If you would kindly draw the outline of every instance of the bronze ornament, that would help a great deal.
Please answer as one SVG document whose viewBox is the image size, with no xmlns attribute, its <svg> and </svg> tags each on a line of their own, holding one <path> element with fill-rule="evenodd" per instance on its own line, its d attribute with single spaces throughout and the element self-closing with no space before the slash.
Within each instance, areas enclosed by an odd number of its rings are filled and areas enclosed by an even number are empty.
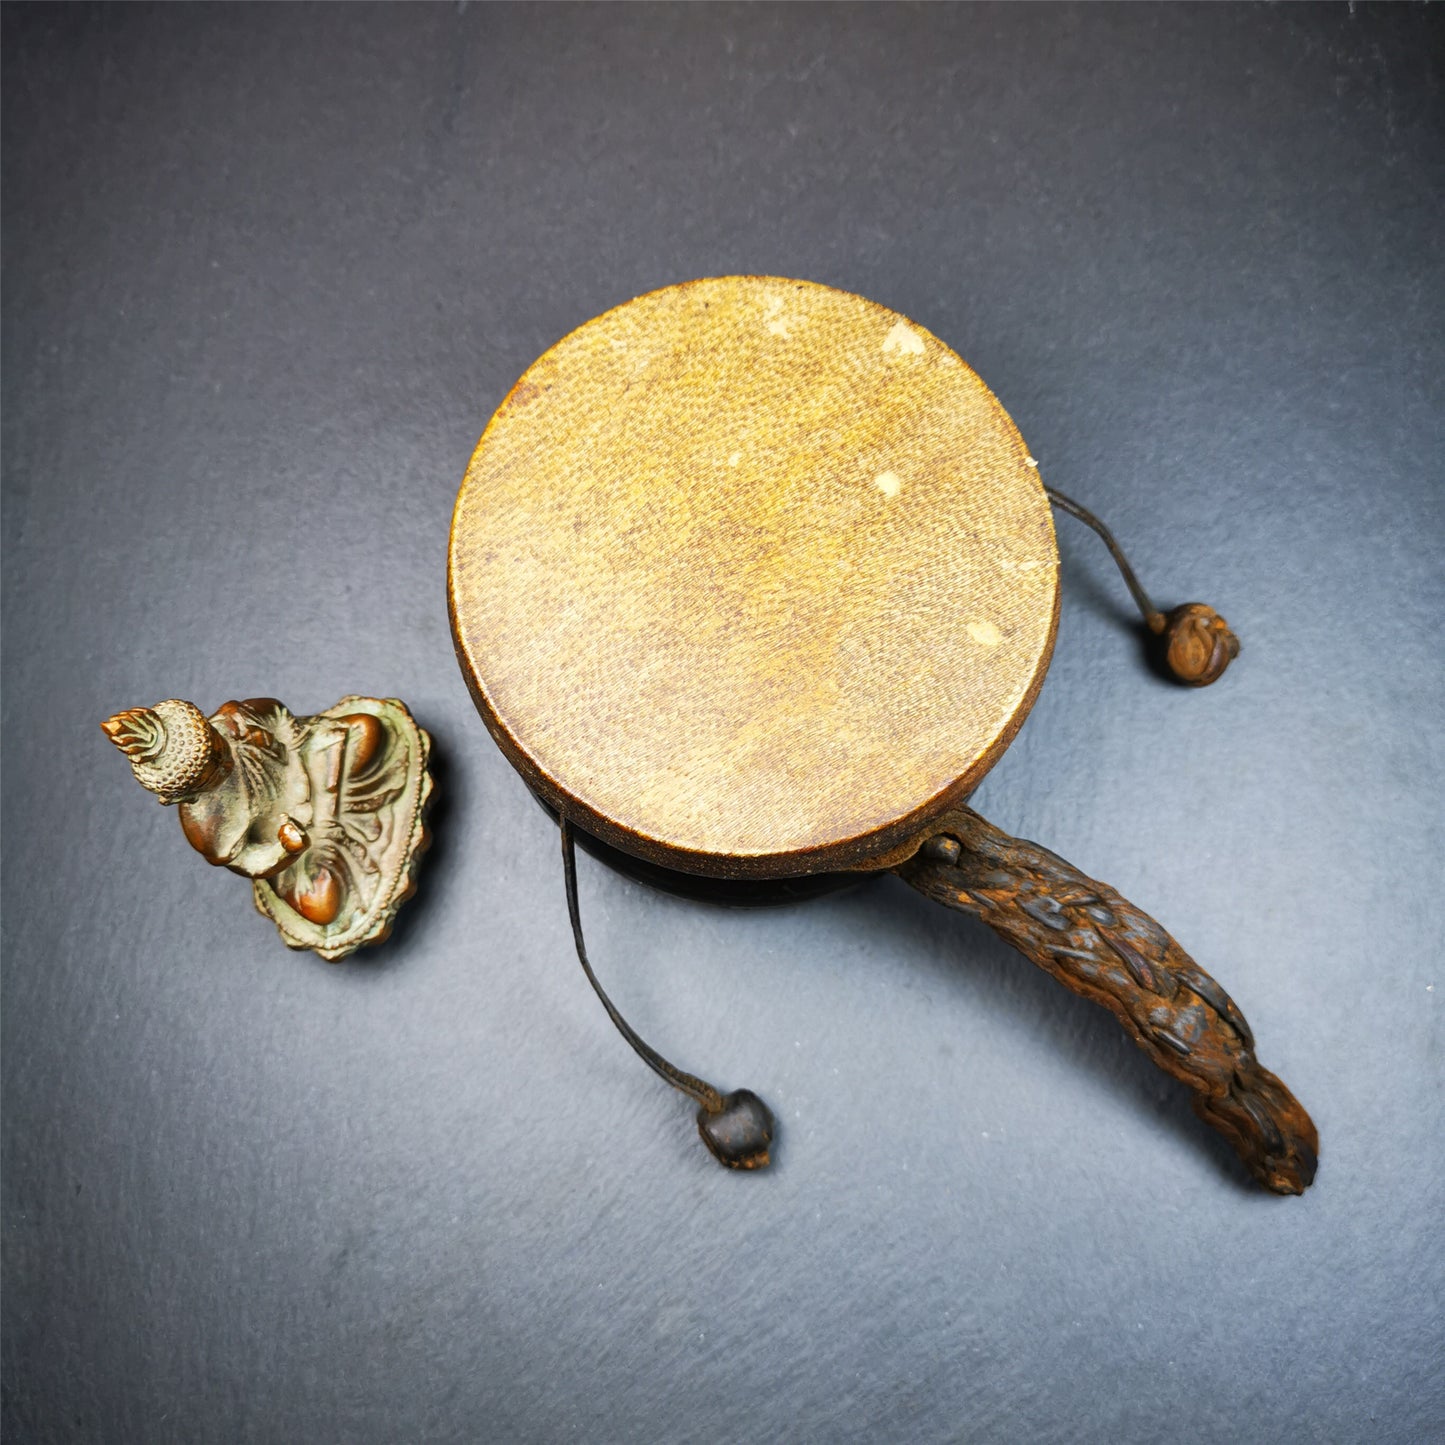
<svg viewBox="0 0 1445 1445">
<path fill-rule="evenodd" d="M 100 726 L 126 756 L 138 781 L 167 805 L 176 805 L 185 839 L 210 863 L 252 878 L 255 907 L 274 922 L 288 948 L 312 950 L 331 961 L 388 936 L 398 910 L 414 890 L 416 862 L 429 841 L 424 817 L 433 786 L 428 767 L 430 739 L 399 700 L 350 696 L 318 715 L 297 716 L 271 697 L 227 702 L 209 720 L 194 704 L 176 699 L 115 714 Z"/>
</svg>

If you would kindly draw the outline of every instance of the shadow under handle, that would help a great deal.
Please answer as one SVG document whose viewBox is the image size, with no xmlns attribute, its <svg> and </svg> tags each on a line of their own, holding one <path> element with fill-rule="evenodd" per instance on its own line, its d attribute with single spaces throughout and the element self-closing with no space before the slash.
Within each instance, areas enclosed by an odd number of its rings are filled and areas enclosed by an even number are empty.
<svg viewBox="0 0 1445 1445">
<path fill-rule="evenodd" d="M 1286 1087 L 1254 1057 L 1252 1031 L 1234 1003 L 1159 924 L 1108 886 L 1085 876 L 1061 858 L 1034 843 L 1010 837 L 965 806 L 940 818 L 939 831 L 895 872 L 927 897 L 978 918 L 1067 988 L 1111 1010 L 1137 1044 L 1160 1069 L 1192 1088 L 1195 1112 L 1229 1141 L 1259 1184 L 1280 1194 L 1299 1194 L 1313 1181 L 1319 1141 L 1311 1118 Z"/>
</svg>

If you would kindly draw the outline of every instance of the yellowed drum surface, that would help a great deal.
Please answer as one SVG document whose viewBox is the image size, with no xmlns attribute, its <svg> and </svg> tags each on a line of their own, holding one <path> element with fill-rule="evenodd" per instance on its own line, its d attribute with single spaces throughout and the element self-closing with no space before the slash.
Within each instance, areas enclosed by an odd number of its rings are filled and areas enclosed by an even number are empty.
<svg viewBox="0 0 1445 1445">
<path fill-rule="evenodd" d="M 764 277 L 726 277 L 666 288 L 622 305 L 571 332 L 528 370 L 495 414 L 473 456 L 457 499 L 450 544 L 449 595 L 457 654 L 482 715 L 503 751 L 547 801 L 604 841 L 671 867 L 723 877 L 774 877 L 868 865 L 974 787 L 1021 725 L 1049 663 L 1057 615 L 1058 565 L 1050 508 L 1022 437 L 994 396 L 955 353 L 924 329 L 867 299 L 811 283 Z"/>
</svg>

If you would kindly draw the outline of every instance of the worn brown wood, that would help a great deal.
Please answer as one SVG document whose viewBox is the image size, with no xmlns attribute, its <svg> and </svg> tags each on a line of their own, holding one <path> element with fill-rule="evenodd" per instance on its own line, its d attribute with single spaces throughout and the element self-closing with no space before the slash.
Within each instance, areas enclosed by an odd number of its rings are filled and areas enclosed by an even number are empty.
<svg viewBox="0 0 1445 1445">
<path fill-rule="evenodd" d="M 580 327 L 532 365 L 497 412 L 474 454 L 457 501 L 450 544 L 449 597 L 458 658 L 483 717 L 504 752 L 550 806 L 602 841 L 676 870 L 722 877 L 782 877 L 875 865 L 970 791 L 1011 740 L 1035 698 L 1053 648 L 1058 563 L 1050 509 L 1029 453 L 1008 415 L 972 370 L 940 340 L 896 313 L 849 293 L 780 278 L 734 277 L 694 282 L 643 296 Z"/>
<path fill-rule="evenodd" d="M 1319 1142 L 1313 1121 L 1283 1083 L 1256 1060 L 1252 1032 L 1231 998 L 1160 925 L 1105 884 L 1092 879 L 1040 845 L 1010 837 L 966 807 L 939 819 L 939 832 L 896 872 L 926 896 L 975 916 L 1067 988 L 1111 1010 L 1135 1042 L 1159 1068 L 1192 1088 L 1196 1113 L 1230 1142 L 1257 1181 L 1277 1193 L 1301 1194 L 1315 1175 Z"/>
<path fill-rule="evenodd" d="M 1148 620 L 1149 630 L 1160 639 L 1163 664 L 1175 679 L 1189 686 L 1205 687 L 1218 680 L 1239 653 L 1240 645 L 1237 637 L 1222 617 L 1209 605 L 1195 602 L 1180 605 L 1166 615 L 1158 614 Z"/>
</svg>

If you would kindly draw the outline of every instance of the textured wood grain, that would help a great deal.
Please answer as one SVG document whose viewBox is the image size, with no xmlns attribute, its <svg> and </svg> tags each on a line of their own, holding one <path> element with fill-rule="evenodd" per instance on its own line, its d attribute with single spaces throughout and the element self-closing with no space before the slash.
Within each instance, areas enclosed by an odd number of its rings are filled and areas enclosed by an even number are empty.
<svg viewBox="0 0 1445 1445">
<path fill-rule="evenodd" d="M 732 876 L 784 876 L 860 865 L 898 844 L 975 785 L 1021 725 L 1049 662 L 1057 613 L 1057 556 L 1049 507 L 1024 442 L 996 399 L 949 347 L 899 315 L 851 294 L 781 278 L 735 277 L 689 283 L 644 296 L 581 326 L 540 359 L 514 387 L 479 443 L 457 500 L 450 546 L 449 594 L 457 652 L 477 703 L 502 749 L 548 802 L 604 841 L 686 871 Z"/>
<path fill-rule="evenodd" d="M 1314 1122 L 1284 1084 L 1255 1058 L 1253 1033 L 1232 999 L 1156 921 L 1105 885 L 1039 845 L 1009 836 L 966 807 L 946 814 L 940 832 L 896 872 L 925 895 L 978 918 L 1064 986 L 1112 1011 L 1130 1036 L 1159 1068 L 1192 1088 L 1195 1112 L 1229 1141 L 1257 1182 L 1279 1194 L 1301 1194 L 1314 1179 L 1319 1146 Z"/>
</svg>

